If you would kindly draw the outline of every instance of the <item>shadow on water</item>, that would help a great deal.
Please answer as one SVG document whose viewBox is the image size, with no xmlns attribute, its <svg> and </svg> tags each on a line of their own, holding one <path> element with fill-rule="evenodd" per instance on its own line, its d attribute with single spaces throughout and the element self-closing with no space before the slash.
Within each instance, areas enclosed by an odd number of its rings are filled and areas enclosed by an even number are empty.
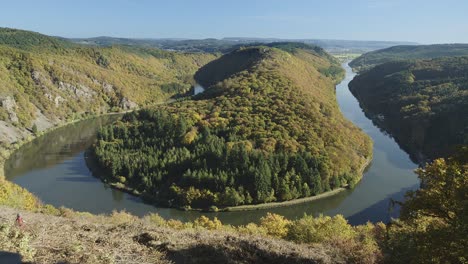
<svg viewBox="0 0 468 264">
<path fill-rule="evenodd" d="M 387 223 L 393 218 L 398 218 L 400 210 L 400 206 L 396 204 L 392 205 L 392 201 L 404 201 L 405 195 L 407 192 L 419 188 L 418 184 L 415 185 L 407 188 L 405 188 L 398 192 L 389 195 L 384 199 L 355 214 L 348 217 L 347 218 L 350 224 L 357 225 L 364 224 L 369 221 L 374 223 L 379 221 Z"/>
<path fill-rule="evenodd" d="M 58 177 L 57 180 L 59 181 L 76 182 L 86 183 L 87 182 L 93 183 L 97 180 L 89 177 L 83 176 L 79 176 L 77 177 Z M 74 175 L 76 174 L 71 174 Z"/>
</svg>

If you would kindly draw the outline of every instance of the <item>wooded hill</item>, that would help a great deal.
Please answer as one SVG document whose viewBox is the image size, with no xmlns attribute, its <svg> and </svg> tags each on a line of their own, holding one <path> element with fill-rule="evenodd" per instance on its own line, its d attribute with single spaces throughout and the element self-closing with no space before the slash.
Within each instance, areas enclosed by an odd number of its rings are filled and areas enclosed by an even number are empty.
<svg viewBox="0 0 468 264">
<path fill-rule="evenodd" d="M 355 59 L 349 64 L 353 69 L 359 72 L 367 70 L 377 65 L 391 61 L 413 59 L 427 59 L 445 57 L 464 56 L 468 56 L 468 44 L 437 44 L 435 45 L 402 45 L 378 50 L 366 53 Z"/>
<path fill-rule="evenodd" d="M 161 205 L 206 208 L 214 205 L 225 206 L 288 200 L 315 195 L 332 189 L 356 183 L 361 177 L 363 166 L 371 157 L 372 149 L 370 138 L 343 117 L 336 102 L 334 85 L 344 74 L 338 62 L 319 48 L 302 44 L 280 43 L 267 46 L 241 48 L 214 61 L 201 68 L 195 75 L 198 82 L 207 87 L 206 91 L 190 100 L 186 100 L 126 114 L 121 122 L 103 128 L 93 149 L 101 166 L 105 168 L 110 176 L 106 180 L 122 187 L 129 187 Z"/>
<path fill-rule="evenodd" d="M 173 95 L 187 92 L 193 84 L 193 75 L 199 67 L 216 58 L 214 54 L 198 54 L 171 52 L 150 48 L 111 46 L 113 47 L 91 47 L 74 44 L 64 40 L 32 32 L 5 28 L 0 28 L 0 138 L 5 147 L 37 130 L 42 130 L 54 125 L 90 114 L 101 114 L 106 112 L 127 110 L 164 101 Z"/>
<path fill-rule="evenodd" d="M 365 112 L 380 126 L 396 138 L 402 148 L 409 152 L 414 160 L 423 161 L 425 157 L 431 159 L 450 156 L 458 147 L 468 144 L 468 57 L 454 57 L 428 60 L 390 62 L 375 67 L 355 77 L 350 84 L 351 91 L 358 99 Z"/>
</svg>

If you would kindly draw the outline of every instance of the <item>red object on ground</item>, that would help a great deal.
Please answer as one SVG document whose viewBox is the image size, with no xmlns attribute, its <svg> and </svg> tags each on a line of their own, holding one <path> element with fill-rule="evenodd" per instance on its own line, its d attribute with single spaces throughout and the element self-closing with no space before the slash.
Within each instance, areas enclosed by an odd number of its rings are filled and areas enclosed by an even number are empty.
<svg viewBox="0 0 468 264">
<path fill-rule="evenodd" d="M 19 215 L 17 215 L 16 222 L 17 225 L 21 227 L 22 225 L 23 227 L 24 222 L 23 218 Z"/>
</svg>

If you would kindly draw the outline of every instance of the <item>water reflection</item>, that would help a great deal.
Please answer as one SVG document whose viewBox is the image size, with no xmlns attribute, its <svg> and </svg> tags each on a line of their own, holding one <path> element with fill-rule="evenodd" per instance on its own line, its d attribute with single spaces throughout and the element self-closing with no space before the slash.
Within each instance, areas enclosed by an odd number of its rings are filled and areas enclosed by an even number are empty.
<svg viewBox="0 0 468 264">
<path fill-rule="evenodd" d="M 122 115 L 109 115 L 107 116 L 90 119 L 71 124 L 67 126 L 59 128 L 46 134 L 34 140 L 21 148 L 10 156 L 9 160 L 5 163 L 5 171 L 9 179 L 12 179 L 27 172 L 38 169 L 43 169 L 52 167 L 69 159 L 88 148 L 96 140 L 96 130 L 100 127 L 116 120 Z M 80 172 L 84 172 L 88 168 L 76 167 Z"/>
</svg>

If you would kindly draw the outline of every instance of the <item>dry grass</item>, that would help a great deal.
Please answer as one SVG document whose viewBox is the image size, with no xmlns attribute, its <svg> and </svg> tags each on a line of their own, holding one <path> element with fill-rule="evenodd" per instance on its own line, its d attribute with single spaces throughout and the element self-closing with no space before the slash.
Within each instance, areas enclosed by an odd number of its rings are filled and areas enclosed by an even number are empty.
<svg viewBox="0 0 468 264">
<path fill-rule="evenodd" d="M 2 236 L 11 240 L 0 244 L 0 251 L 17 252 L 23 256 L 23 261 L 30 261 L 34 263 L 205 263 L 342 263 L 345 261 L 335 255 L 333 249 L 320 245 L 300 245 L 282 240 L 262 236 L 237 233 L 226 230 L 208 231 L 215 222 L 209 223 L 204 221 L 198 225 L 193 224 L 192 228 L 186 228 L 179 230 L 173 228 L 166 222 L 160 225 L 155 217 L 138 218 L 123 212 L 117 213 L 107 216 L 78 213 L 69 214 L 63 212 L 66 217 L 21 211 L 26 223 L 21 229 L 13 225 L 18 210 L 7 207 L 0 207 L 0 225 L 8 226 L 9 230 L 13 230 L 19 239 L 23 242 L 20 249 L 18 240 L 10 239 L 8 235 Z"/>
</svg>

